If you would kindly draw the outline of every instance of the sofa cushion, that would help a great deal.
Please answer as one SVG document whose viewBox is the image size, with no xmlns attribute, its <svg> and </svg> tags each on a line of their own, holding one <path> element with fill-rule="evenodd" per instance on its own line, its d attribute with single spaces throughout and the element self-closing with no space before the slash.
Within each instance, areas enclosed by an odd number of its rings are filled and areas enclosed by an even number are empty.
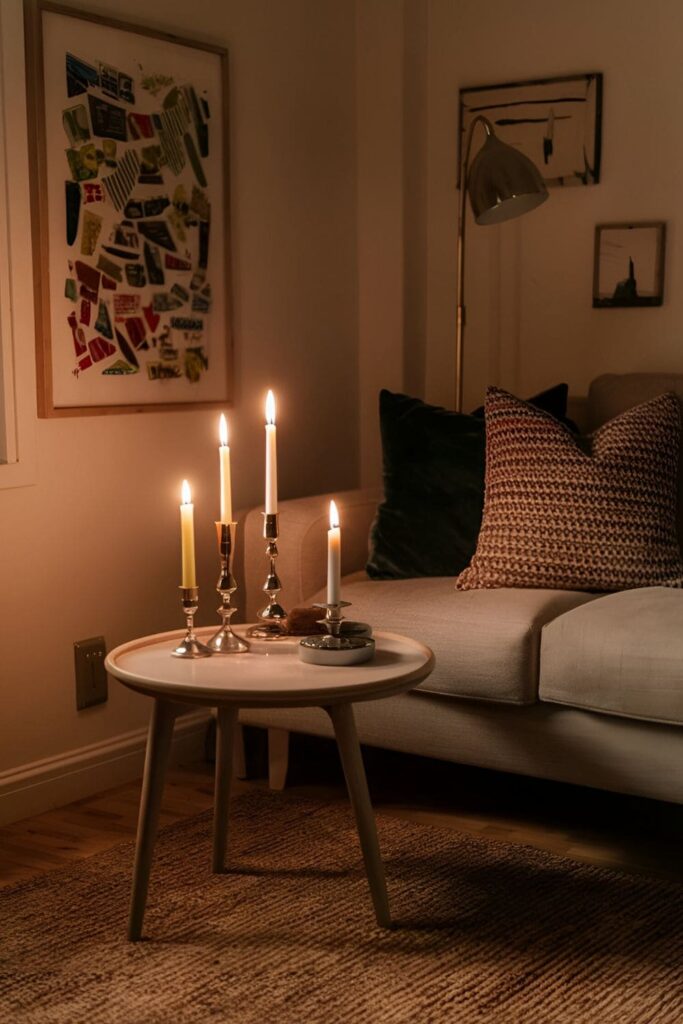
<svg viewBox="0 0 683 1024">
<path fill-rule="evenodd" d="M 657 722 L 683 724 L 683 593 L 662 587 L 626 591 L 598 598 L 588 605 L 575 608 L 544 626 L 542 633 L 539 695 L 542 700 L 610 714 Z"/>
<path fill-rule="evenodd" d="M 516 704 L 534 703 L 537 699 L 540 632 L 543 625 L 555 617 L 592 599 L 588 594 L 542 590 L 491 590 L 456 592 L 450 577 L 403 580 L 370 580 L 360 573 L 342 580 L 342 598 L 353 603 L 346 611 L 347 618 L 369 622 L 375 629 L 400 633 L 419 640 L 433 648 L 436 664 L 433 674 L 417 689 L 451 696 Z M 326 600 L 322 592 L 314 600 Z"/>
<path fill-rule="evenodd" d="M 676 501 L 681 413 L 678 398 L 669 392 L 624 412 L 581 441 L 552 417 L 498 388 L 488 388 L 486 406 L 487 428 L 486 489 L 483 520 L 476 552 L 469 567 L 457 578 L 457 589 L 497 587 L 537 587 L 608 592 L 646 586 L 683 586 L 683 566 L 676 530 Z"/>
</svg>

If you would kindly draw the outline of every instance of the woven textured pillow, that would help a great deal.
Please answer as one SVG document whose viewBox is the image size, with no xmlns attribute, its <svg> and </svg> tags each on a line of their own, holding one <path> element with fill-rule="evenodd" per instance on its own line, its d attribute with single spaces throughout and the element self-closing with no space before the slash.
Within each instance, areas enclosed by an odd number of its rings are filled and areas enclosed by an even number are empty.
<svg viewBox="0 0 683 1024">
<path fill-rule="evenodd" d="M 676 533 L 677 480 L 681 426 L 679 401 L 674 394 L 666 394 L 628 410 L 582 441 L 549 415 L 499 389 L 489 387 L 486 400 L 486 484 L 483 519 L 475 556 L 456 581 L 457 590 L 515 587 L 610 591 L 661 585 L 683 586 L 683 565 Z"/>
</svg>

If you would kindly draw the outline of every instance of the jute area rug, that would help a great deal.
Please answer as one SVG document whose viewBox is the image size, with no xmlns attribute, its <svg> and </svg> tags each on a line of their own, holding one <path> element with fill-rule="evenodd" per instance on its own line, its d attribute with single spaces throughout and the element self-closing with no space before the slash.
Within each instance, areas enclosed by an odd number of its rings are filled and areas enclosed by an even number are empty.
<svg viewBox="0 0 683 1024">
<path fill-rule="evenodd" d="M 220 877 L 210 875 L 211 814 L 205 813 L 166 829 L 159 837 L 145 925 L 146 941 L 131 945 L 124 940 L 132 857 L 131 843 L 0 893 L 0 1022 L 7 1024 L 195 1024 L 216 1020 L 239 1024 L 429 1024 L 433 1022 L 513 1024 L 676 1024 L 683 1019 L 683 886 L 580 865 L 552 855 L 380 816 L 378 822 L 396 928 L 385 932 L 375 926 L 352 818 L 346 804 L 295 800 L 259 791 L 241 795 L 233 805 L 230 851 L 233 869 Z"/>
</svg>

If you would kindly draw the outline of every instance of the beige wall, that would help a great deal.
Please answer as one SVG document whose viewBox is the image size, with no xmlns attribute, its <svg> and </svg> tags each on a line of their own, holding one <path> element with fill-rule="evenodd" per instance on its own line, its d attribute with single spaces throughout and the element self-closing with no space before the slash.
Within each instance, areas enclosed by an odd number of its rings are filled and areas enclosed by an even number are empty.
<svg viewBox="0 0 683 1024">
<path fill-rule="evenodd" d="M 381 448 L 378 414 L 378 393 L 383 387 L 422 395 L 425 387 L 426 357 L 427 246 L 427 75 L 429 6 L 424 0 L 356 0 L 357 160 L 359 411 L 361 483 L 371 486 L 381 479 Z"/>
<path fill-rule="evenodd" d="M 158 0 L 89 1 L 86 7 L 181 34 L 190 33 L 229 47 L 231 96 L 231 155 L 237 397 L 231 415 L 235 507 L 259 503 L 262 491 L 263 397 L 271 385 L 279 401 L 280 489 L 283 497 L 355 485 L 358 465 L 357 384 L 354 9 L 346 0 L 229 0 Z M 2 667 L 0 681 L 0 772 L 114 736 L 144 724 L 148 710 L 143 701 L 113 683 L 107 706 L 76 712 L 72 641 L 103 632 L 110 647 L 125 639 L 171 626 L 178 621 L 177 590 L 179 571 L 177 512 L 179 480 L 188 475 L 195 485 L 203 622 L 215 620 L 213 521 L 217 508 L 216 411 L 92 417 L 37 422 L 36 485 L 0 491 L 0 542 Z M 23 346 L 34 344 L 29 305 L 25 304 L 17 336 Z M 20 0 L 2 0 L 3 20 L 13 27 Z M 10 43 L 21 51 L 19 32 Z"/>
<path fill-rule="evenodd" d="M 381 456 L 378 422 L 378 392 L 383 386 L 397 391 L 402 386 L 403 370 L 402 362 L 404 310 L 403 304 L 404 200 L 403 131 L 403 4 L 392 0 L 359 0 L 356 5 L 357 149 L 358 301 L 360 467 L 362 484 L 370 485 L 377 479 Z"/>
<path fill-rule="evenodd" d="M 497 227 L 471 229 L 468 247 L 468 327 L 466 361 L 466 407 L 478 403 L 487 382 L 497 382 L 526 394 L 559 379 L 566 379 L 575 393 L 584 393 L 591 378 L 604 371 L 679 371 L 683 366 L 683 273 L 678 242 L 683 134 L 678 130 L 683 74 L 679 44 L 683 31 L 683 5 L 677 0 L 652 0 L 647 5 L 633 0 L 579 0 L 569 4 L 558 0 L 429 0 L 428 51 L 428 312 L 427 396 L 446 405 L 452 401 L 456 200 L 454 188 L 458 87 L 586 71 L 604 71 L 603 163 L 601 184 L 583 189 L 552 190 L 550 200 L 526 218 Z M 593 230 L 598 221 L 664 219 L 669 223 L 664 307 L 660 309 L 593 310 L 591 306 Z"/>
</svg>

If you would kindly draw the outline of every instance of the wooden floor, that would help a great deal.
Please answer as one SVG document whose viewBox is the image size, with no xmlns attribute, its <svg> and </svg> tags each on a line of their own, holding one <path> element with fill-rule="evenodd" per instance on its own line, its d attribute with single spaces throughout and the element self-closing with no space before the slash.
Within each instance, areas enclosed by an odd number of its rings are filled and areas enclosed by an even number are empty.
<svg viewBox="0 0 683 1024">
<path fill-rule="evenodd" d="M 369 750 L 364 753 L 374 805 L 384 813 L 555 852 L 577 860 L 633 872 L 683 880 L 680 851 L 683 828 L 683 807 L 431 761 L 386 751 Z M 8 885 L 63 866 L 113 846 L 135 835 L 140 784 L 139 780 L 0 829 L 0 885 Z M 293 738 L 288 786 L 281 796 L 285 799 L 303 795 L 330 800 L 345 799 L 342 777 L 332 743 L 298 735 Z M 202 762 L 173 768 L 167 779 L 161 825 L 189 817 L 213 805 L 213 765 Z M 234 784 L 233 795 L 255 786 L 266 787 L 264 778 Z"/>
</svg>

